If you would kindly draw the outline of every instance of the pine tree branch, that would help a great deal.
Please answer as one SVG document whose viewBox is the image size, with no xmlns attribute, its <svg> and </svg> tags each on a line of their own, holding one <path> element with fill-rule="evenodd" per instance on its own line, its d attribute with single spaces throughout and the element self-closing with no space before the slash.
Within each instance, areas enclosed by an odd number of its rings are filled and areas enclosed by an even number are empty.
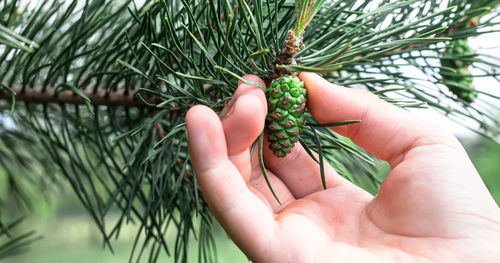
<svg viewBox="0 0 500 263">
<path fill-rule="evenodd" d="M 57 93 L 57 88 L 53 86 L 49 87 L 44 87 L 40 85 L 36 85 L 31 87 L 24 87 L 21 85 L 14 85 L 10 88 L 16 93 L 15 100 L 30 103 L 59 103 L 81 105 L 86 104 L 85 99 L 83 97 L 76 95 L 72 90 L 67 90 Z M 134 89 L 128 90 L 121 89 L 113 91 L 108 91 L 102 88 L 99 88 L 95 90 L 80 90 L 90 101 L 91 105 L 116 106 L 131 107 L 144 108 L 149 106 L 136 97 L 137 91 Z M 10 100 L 12 99 L 11 95 L 7 92 L 0 90 L 0 100 Z M 152 103 L 155 103 L 158 99 L 150 96 Z"/>
<path fill-rule="evenodd" d="M 207 238 L 211 222 L 208 210 L 197 188 L 191 165 L 185 128 L 185 113 L 192 104 L 203 104 L 217 111 L 232 97 L 237 81 L 235 77 L 251 73 L 263 76 L 279 65 L 268 65 L 277 58 L 276 51 L 283 50 L 288 31 L 294 27 L 295 18 L 293 1 L 173 1 L 169 0 L 123 1 L 41 1 L 33 10 L 22 7 L 20 1 L 8 0 L 12 7 L 20 10 L 18 22 L 8 25 L 11 30 L 41 45 L 32 53 L 9 47 L 0 50 L 0 84 L 7 84 L 0 98 L 10 102 L 12 94 L 17 93 L 16 100 L 32 103 L 12 114 L 13 128 L 6 127 L 0 133 L 0 148 L 9 149 L 0 158 L 11 171 L 11 175 L 26 174 L 33 162 L 44 168 L 43 178 L 55 173 L 57 181 L 67 182 L 95 221 L 107 242 L 132 220 L 140 226 L 132 251 L 131 261 L 141 261 L 149 255 L 150 262 L 156 262 L 161 249 L 171 254 L 174 262 L 186 261 L 191 232 L 199 238 L 203 262 L 210 262 L 211 242 Z M 402 1 L 384 0 L 379 1 L 326 1 L 309 25 L 304 36 L 305 49 L 297 55 L 303 68 L 317 68 L 329 80 L 341 85 L 364 88 L 379 94 L 383 99 L 402 107 L 418 107 L 427 104 L 458 120 L 470 120 L 481 125 L 479 131 L 497 136 L 500 132 L 495 112 L 481 102 L 485 94 L 472 104 L 463 105 L 442 83 L 439 66 L 444 47 L 450 38 L 430 39 L 461 22 L 471 8 L 469 1 L 452 0 L 444 4 L 434 1 Z M 376 169 L 374 160 L 364 151 L 326 128 L 316 129 L 322 149 L 340 149 L 323 151 L 323 159 L 333 165 L 339 174 L 360 185 L 367 183 L 376 190 L 382 179 L 373 176 Z M 477 56 L 473 62 L 490 74 L 489 67 L 500 68 L 499 63 Z M 109 213 L 117 210 L 122 212 L 118 221 L 110 230 L 104 220 Z M 460 30 L 450 37 L 463 38 L 484 34 L 483 30 Z M 316 145 L 316 138 L 309 129 L 300 135 L 304 145 Z M 95 107 L 93 114 L 65 104 L 108 105 L 113 107 Z M 481 22 L 480 27 L 492 33 L 500 22 L 496 20 Z M 175 243 L 165 240 L 167 230 L 177 233 Z M 492 0 L 477 0 L 474 8 L 480 8 Z M 417 69 L 423 76 L 405 73 L 405 68 Z M 134 109 L 148 106 L 153 110 Z M 172 243 L 172 249 L 167 248 L 167 243 Z"/>
</svg>

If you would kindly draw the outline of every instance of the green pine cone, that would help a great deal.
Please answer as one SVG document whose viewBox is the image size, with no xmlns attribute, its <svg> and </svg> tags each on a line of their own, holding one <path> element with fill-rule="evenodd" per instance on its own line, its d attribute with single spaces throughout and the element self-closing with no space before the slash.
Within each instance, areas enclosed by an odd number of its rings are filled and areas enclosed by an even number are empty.
<svg viewBox="0 0 500 263">
<path fill-rule="evenodd" d="M 448 45 L 444 54 L 446 58 L 442 58 L 441 61 L 442 66 L 454 69 L 455 73 L 449 72 L 451 71 L 442 68 L 441 73 L 443 80 L 448 81 L 447 86 L 451 92 L 455 94 L 459 98 L 470 103 L 474 101 L 478 94 L 474 90 L 473 81 L 468 68 L 472 63 L 470 60 L 475 53 L 469 46 L 466 40 L 454 40 Z"/>
<path fill-rule="evenodd" d="M 467 102 L 471 103 L 477 98 L 478 94 L 477 92 L 469 89 L 474 89 L 472 77 L 467 76 L 471 73 L 466 69 L 461 69 L 456 72 L 456 77 L 450 77 L 452 82 L 448 84 L 448 88 L 459 98 Z"/>
<path fill-rule="evenodd" d="M 269 135 L 270 148 L 276 157 L 285 157 L 292 149 L 297 141 L 305 123 L 304 113 L 306 105 L 306 90 L 303 83 L 298 77 L 286 75 L 272 81 L 267 93 L 268 105 L 268 114 L 266 120 L 266 125 Z"/>
<path fill-rule="evenodd" d="M 472 50 L 468 44 L 467 40 L 460 39 L 462 40 L 455 40 L 450 43 L 446 48 L 445 55 L 447 58 L 441 60 L 442 65 L 447 67 L 454 68 L 464 68 L 472 65 L 471 60 L 476 53 Z"/>
</svg>

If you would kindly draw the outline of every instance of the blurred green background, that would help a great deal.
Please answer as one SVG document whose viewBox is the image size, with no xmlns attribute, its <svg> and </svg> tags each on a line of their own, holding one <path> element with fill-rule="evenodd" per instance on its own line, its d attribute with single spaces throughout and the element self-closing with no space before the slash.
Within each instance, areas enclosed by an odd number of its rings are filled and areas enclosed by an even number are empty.
<svg viewBox="0 0 500 263">
<path fill-rule="evenodd" d="M 39 235 L 43 236 L 43 239 L 32 244 L 26 253 L 5 259 L 4 263 L 47 263 L 70 262 L 74 263 L 119 262 L 128 262 L 132 245 L 137 229 L 132 224 L 121 232 L 119 239 L 113 242 L 115 251 L 115 256 L 108 249 L 103 249 L 101 235 L 92 220 L 78 201 L 69 191 L 53 195 L 55 196 L 42 198 L 34 204 L 33 212 L 27 215 L 27 219 L 21 226 L 24 232 L 35 229 Z M 490 140 L 479 138 L 474 138 L 463 142 L 470 156 L 495 199 L 500 205 L 500 146 Z M 248 262 L 248 260 L 232 242 L 218 225 L 213 231 L 216 239 L 218 251 L 218 262 Z M 191 245 L 190 262 L 197 262 L 197 247 L 195 241 Z M 161 262 L 173 262 L 173 260 L 163 255 Z M 0 170 L 0 183 L 3 176 Z M 174 235 L 167 237 L 172 240 Z M 111 215 L 110 220 L 114 220 Z"/>
</svg>

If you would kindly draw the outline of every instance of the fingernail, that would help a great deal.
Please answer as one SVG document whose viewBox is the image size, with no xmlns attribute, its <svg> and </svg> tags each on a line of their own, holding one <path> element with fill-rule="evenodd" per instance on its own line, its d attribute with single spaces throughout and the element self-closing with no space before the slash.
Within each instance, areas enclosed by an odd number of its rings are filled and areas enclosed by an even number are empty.
<svg viewBox="0 0 500 263">
<path fill-rule="evenodd" d="M 226 109 L 221 112 L 221 117 L 220 115 L 221 120 L 223 120 L 225 119 L 232 113 L 235 102 L 236 104 L 237 98 L 234 98 L 227 104 Z"/>
</svg>

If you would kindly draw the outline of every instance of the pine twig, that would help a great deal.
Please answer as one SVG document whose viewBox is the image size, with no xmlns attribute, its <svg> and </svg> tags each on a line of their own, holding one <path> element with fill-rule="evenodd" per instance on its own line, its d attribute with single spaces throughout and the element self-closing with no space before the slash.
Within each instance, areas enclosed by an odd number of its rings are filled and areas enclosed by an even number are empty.
<svg viewBox="0 0 500 263">
<path fill-rule="evenodd" d="M 40 85 L 29 87 L 24 87 L 21 85 L 14 85 L 10 88 L 17 93 L 15 97 L 16 101 L 23 101 L 29 103 L 59 103 L 81 105 L 86 104 L 85 99 L 69 90 L 62 91 L 57 93 L 56 87 L 44 87 Z M 143 108 L 148 107 L 145 103 L 136 98 L 137 91 L 131 90 L 127 93 L 123 88 L 115 91 L 109 91 L 99 88 L 95 91 L 90 89 L 81 91 L 90 101 L 91 105 L 118 106 Z M 6 100 L 10 101 L 12 98 L 10 94 L 1 90 L 0 91 L 0 100 Z M 158 100 L 157 98 L 151 97 L 152 102 Z"/>
</svg>

